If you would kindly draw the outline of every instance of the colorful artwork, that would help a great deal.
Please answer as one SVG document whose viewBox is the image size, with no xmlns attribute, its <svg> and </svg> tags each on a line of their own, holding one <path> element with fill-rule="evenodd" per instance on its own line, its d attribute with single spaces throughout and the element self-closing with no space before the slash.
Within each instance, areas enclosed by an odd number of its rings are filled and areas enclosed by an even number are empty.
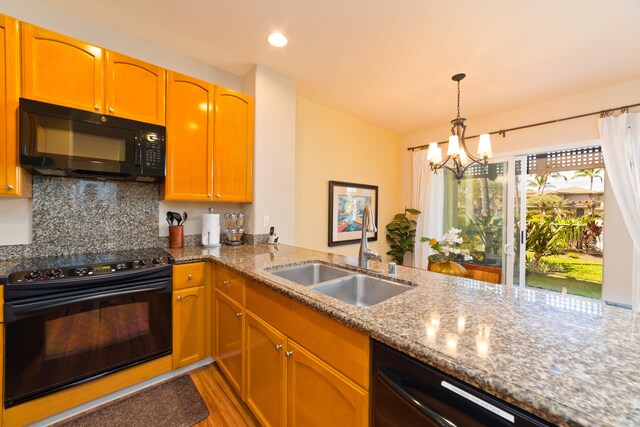
<svg viewBox="0 0 640 427">
<path fill-rule="evenodd" d="M 378 186 L 333 181 L 329 181 L 329 233 L 328 246 L 359 243 L 362 235 L 362 219 L 365 205 L 368 204 L 372 207 L 374 222 L 377 226 L 377 210 L 378 204 L 377 200 L 378 190 Z M 377 232 L 367 232 L 368 240 L 373 241 L 377 240 Z"/>
<path fill-rule="evenodd" d="M 372 202 L 372 197 L 364 196 L 355 196 L 344 194 L 338 194 L 338 233 L 362 230 L 362 217 L 365 204 Z"/>
</svg>

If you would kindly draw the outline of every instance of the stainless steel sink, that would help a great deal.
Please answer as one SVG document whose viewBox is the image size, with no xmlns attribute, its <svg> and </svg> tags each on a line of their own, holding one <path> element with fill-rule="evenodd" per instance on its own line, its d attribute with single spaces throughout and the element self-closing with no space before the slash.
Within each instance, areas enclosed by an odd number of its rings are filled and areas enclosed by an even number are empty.
<svg viewBox="0 0 640 427">
<path fill-rule="evenodd" d="M 313 289 L 324 294 L 338 299 L 350 304 L 358 306 L 372 306 L 411 289 L 411 286 L 405 285 L 360 274 L 341 278 L 328 283 L 316 285 Z"/>
<path fill-rule="evenodd" d="M 310 264 L 297 265 L 273 271 L 269 271 L 269 273 L 294 282 L 304 286 L 309 286 L 324 282 L 330 281 L 336 279 L 349 275 L 353 275 L 355 273 L 345 270 L 318 263 L 308 263 Z"/>
</svg>

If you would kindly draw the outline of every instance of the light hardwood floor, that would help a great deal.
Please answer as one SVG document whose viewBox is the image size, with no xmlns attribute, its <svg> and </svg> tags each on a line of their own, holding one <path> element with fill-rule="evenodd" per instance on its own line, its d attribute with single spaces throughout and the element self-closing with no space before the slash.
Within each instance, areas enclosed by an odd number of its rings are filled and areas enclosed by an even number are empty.
<svg viewBox="0 0 640 427">
<path fill-rule="evenodd" d="M 221 427 L 260 426 L 247 407 L 232 389 L 215 363 L 197 369 L 189 373 L 192 379 L 209 410 L 210 414 L 208 418 L 195 425 L 199 427 Z"/>
</svg>

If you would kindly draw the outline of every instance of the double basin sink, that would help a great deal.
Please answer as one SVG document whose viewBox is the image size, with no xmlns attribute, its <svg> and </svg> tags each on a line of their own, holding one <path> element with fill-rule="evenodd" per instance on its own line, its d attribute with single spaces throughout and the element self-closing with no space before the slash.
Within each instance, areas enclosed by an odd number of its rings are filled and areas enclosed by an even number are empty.
<svg viewBox="0 0 640 427">
<path fill-rule="evenodd" d="M 405 285 L 356 272 L 335 267 L 315 262 L 304 264 L 271 269 L 267 272 L 272 274 L 310 288 L 316 291 L 356 306 L 372 306 L 411 289 L 410 285 Z"/>
</svg>

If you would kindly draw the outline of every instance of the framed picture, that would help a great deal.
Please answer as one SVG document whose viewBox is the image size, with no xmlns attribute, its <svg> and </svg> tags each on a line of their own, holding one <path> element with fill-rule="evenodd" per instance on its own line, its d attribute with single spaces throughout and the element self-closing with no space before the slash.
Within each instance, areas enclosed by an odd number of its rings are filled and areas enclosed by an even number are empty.
<svg viewBox="0 0 640 427">
<path fill-rule="evenodd" d="M 335 181 L 329 181 L 329 228 L 328 245 L 333 246 L 357 243 L 361 240 L 362 226 L 362 218 L 365 204 L 370 203 L 373 213 L 376 227 L 377 229 L 378 207 L 378 186 L 351 183 Z M 377 232 L 367 232 L 368 241 L 377 241 Z"/>
</svg>

